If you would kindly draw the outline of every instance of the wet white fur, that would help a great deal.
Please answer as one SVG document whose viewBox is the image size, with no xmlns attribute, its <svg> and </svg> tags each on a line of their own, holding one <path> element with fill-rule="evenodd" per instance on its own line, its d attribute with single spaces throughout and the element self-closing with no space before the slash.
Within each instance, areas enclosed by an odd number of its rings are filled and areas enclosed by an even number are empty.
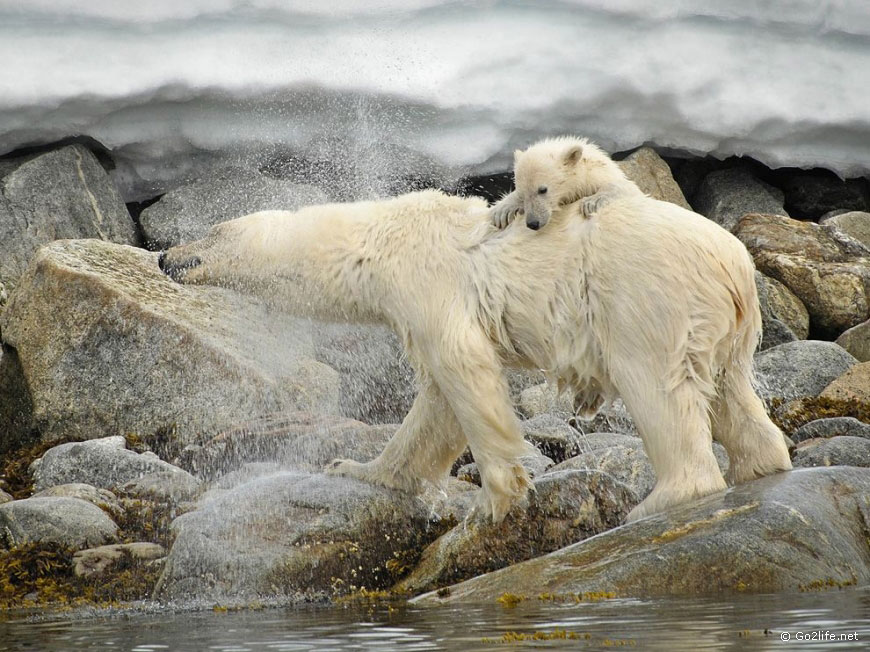
<svg viewBox="0 0 870 652">
<path fill-rule="evenodd" d="M 715 224 L 682 208 L 631 193 L 609 202 L 591 218 L 580 217 L 577 204 L 556 207 L 546 228 L 531 232 L 520 219 L 502 231 L 491 224 L 485 201 L 424 191 L 384 201 L 314 206 L 296 212 L 266 211 L 223 223 L 204 239 L 167 252 L 169 266 L 197 257 L 203 262 L 186 273 L 183 282 L 227 285 L 278 301 L 290 311 L 327 319 L 387 323 L 399 334 L 419 380 L 419 393 L 403 424 L 378 458 L 365 464 L 344 460 L 333 471 L 409 491 L 420 491 L 422 481 L 441 482 L 467 443 L 480 467 L 483 487 L 480 508 L 498 521 L 529 488 L 529 478 L 517 458 L 529 452 L 510 402 L 503 369 L 507 364 L 542 369 L 576 391 L 621 395 L 637 424 L 658 477 L 656 488 L 630 515 L 633 519 L 726 487 L 711 450 L 711 429 L 731 455 L 731 476 L 739 482 L 791 467 L 781 434 L 769 420 L 751 385 L 751 358 L 761 327 L 751 260 L 740 242 Z"/>
</svg>

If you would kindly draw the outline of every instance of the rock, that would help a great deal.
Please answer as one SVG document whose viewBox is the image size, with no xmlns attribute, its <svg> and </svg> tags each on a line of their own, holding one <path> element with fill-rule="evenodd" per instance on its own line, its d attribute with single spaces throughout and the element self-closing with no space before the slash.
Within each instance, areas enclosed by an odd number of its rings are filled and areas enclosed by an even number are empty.
<svg viewBox="0 0 870 652">
<path fill-rule="evenodd" d="M 141 561 L 150 561 L 162 558 L 167 554 L 162 545 L 146 542 L 134 542 L 134 543 L 106 545 L 77 551 L 73 556 L 74 572 L 77 577 L 90 577 L 101 574 L 125 558 Z"/>
<path fill-rule="evenodd" d="M 813 340 L 805 340 L 786 343 L 756 354 L 754 360 L 760 395 L 767 400 L 775 398 L 785 401 L 802 397 L 819 395 L 832 381 L 840 376 L 858 362 L 841 347 L 833 343 Z"/>
<path fill-rule="evenodd" d="M 272 178 L 244 168 L 231 167 L 214 171 L 206 177 L 166 193 L 161 199 L 142 211 L 140 221 L 145 238 L 150 247 L 162 249 L 202 238 L 213 225 L 252 213 L 268 210 L 285 210 L 292 211 L 307 205 L 326 203 L 327 195 L 315 186 L 297 184 Z"/>
<path fill-rule="evenodd" d="M 836 335 L 868 318 L 868 301 L 866 288 L 870 286 L 870 261 L 867 250 L 855 240 L 838 238 L 834 229 L 777 215 L 750 214 L 742 217 L 734 232 L 744 243 L 752 255 L 758 270 L 786 285 L 801 301 L 809 313 L 811 324 L 822 332 Z"/>
<path fill-rule="evenodd" d="M 731 168 L 712 172 L 706 176 L 694 196 L 693 205 L 695 210 L 728 230 L 732 232 L 742 216 L 751 213 L 765 213 L 775 215 L 787 215 L 783 205 L 783 197 L 777 190 L 755 178 L 749 171 L 737 168 Z"/>
<path fill-rule="evenodd" d="M 598 471 L 606 474 L 630 489 L 638 502 L 625 506 L 628 511 L 646 497 L 653 489 L 656 479 L 655 473 L 643 446 L 633 442 L 626 446 L 620 445 L 596 448 L 576 456 L 550 468 L 545 475 L 571 470 Z M 727 454 L 721 444 L 713 443 L 713 450 L 723 476 L 727 474 L 729 463 Z"/>
<path fill-rule="evenodd" d="M 318 324 L 317 332 L 314 336 L 314 358 L 340 372 L 339 408 L 342 415 L 370 424 L 389 423 L 400 423 L 407 414 L 416 395 L 414 375 L 396 335 L 388 328 L 381 326 L 364 326 L 352 324 Z"/>
<path fill-rule="evenodd" d="M 859 211 L 851 211 L 824 218 L 821 223 L 825 226 L 833 228 L 847 236 L 856 240 L 869 249 L 870 249 L 870 213 Z"/>
<path fill-rule="evenodd" d="M 831 438 L 839 436 L 860 437 L 870 439 L 870 425 L 864 423 L 853 417 L 832 417 L 814 420 L 799 427 L 791 434 L 791 439 L 796 443 L 815 438 Z"/>
<path fill-rule="evenodd" d="M 95 240 L 53 242 L 39 251 L 0 318 L 0 330 L 5 345 L 15 347 L 34 406 L 33 425 L 46 441 L 62 437 L 86 439 L 131 432 L 148 436 L 159 430 L 171 431 L 179 442 L 188 443 L 198 435 L 214 434 L 226 425 L 278 410 L 313 409 L 331 414 L 337 411 L 338 376 L 335 371 L 311 358 L 310 323 L 271 310 L 256 300 L 221 288 L 185 286 L 173 282 L 157 268 L 157 254 Z"/>
<path fill-rule="evenodd" d="M 635 449 L 643 449 L 643 443 L 639 436 L 616 433 L 600 432 L 580 436 L 580 450 L 578 454 L 618 446 Z"/>
<path fill-rule="evenodd" d="M 870 319 L 850 328 L 842 333 L 836 340 L 836 343 L 845 349 L 859 361 L 864 362 L 870 361 Z"/>
<path fill-rule="evenodd" d="M 35 542 L 54 543 L 73 548 L 90 547 L 108 542 L 115 538 L 117 527 L 105 511 L 87 501 L 68 497 L 33 497 L 22 500 L 17 500 L 0 505 L 0 547 L 9 548 Z"/>
<path fill-rule="evenodd" d="M 0 434 L 0 462 L 6 454 L 33 442 L 36 436 L 30 427 L 33 420 L 33 404 L 21 364 L 16 351 L 10 347 L 0 344 Z"/>
<path fill-rule="evenodd" d="M 775 279 L 765 276 L 757 271 L 755 278 L 759 296 L 763 322 L 778 320 L 786 326 L 793 335 L 788 341 L 795 339 L 806 339 L 809 334 L 809 315 L 805 307 L 797 297 L 784 285 Z M 766 340 L 769 329 L 768 324 L 764 322 Z M 762 350 L 771 347 L 762 345 Z"/>
<path fill-rule="evenodd" d="M 637 184 L 642 191 L 655 199 L 671 202 L 689 210 L 692 210 L 679 186 L 675 180 L 667 163 L 651 147 L 641 147 L 623 160 L 618 162 L 618 165 L 630 180 Z"/>
<path fill-rule="evenodd" d="M 176 505 L 193 499 L 201 490 L 203 483 L 186 472 L 179 473 L 177 469 L 172 471 L 162 470 L 149 473 L 125 483 L 119 486 L 119 490 L 126 496 L 140 498 L 157 502 Z"/>
<path fill-rule="evenodd" d="M 870 467 L 870 439 L 862 437 L 848 436 L 835 436 L 814 446 L 806 447 L 798 447 L 793 460 L 793 465 L 797 468 L 802 467 L 841 466 Z"/>
<path fill-rule="evenodd" d="M 459 523 L 463 521 L 474 508 L 479 486 L 469 482 L 450 476 L 444 488 L 437 488 L 431 484 L 427 486 L 420 498 L 429 508 L 431 512 L 438 520 L 447 522 L 452 521 Z"/>
<path fill-rule="evenodd" d="M 39 247 L 54 240 L 70 238 L 96 238 L 127 244 L 137 244 L 135 226 L 117 190 L 92 153 L 81 145 L 70 146 L 15 161 L 0 171 L 0 280 L 9 291 L 14 289 L 32 257 Z"/>
<path fill-rule="evenodd" d="M 426 543 L 429 510 L 419 498 L 346 478 L 295 472 L 287 472 L 252 481 L 214 499 L 200 502 L 197 510 L 178 517 L 171 526 L 177 535 L 155 591 L 156 598 L 214 601 L 228 598 L 251 599 L 266 596 L 292 596 L 321 597 L 355 590 L 358 586 L 370 589 L 386 588 L 394 582 L 389 569 Z"/>
<path fill-rule="evenodd" d="M 13 501 L 14 500 L 13 496 L 4 491 L 0 490 L 0 504 L 2 504 Z"/>
<path fill-rule="evenodd" d="M 843 180 L 830 171 L 820 169 L 796 173 L 783 181 L 782 186 L 785 193 L 785 202 L 794 216 L 801 219 L 817 219 L 822 215 L 834 209 L 848 209 L 854 211 L 866 211 L 870 209 L 867 181 L 863 179 L 853 179 Z"/>
<path fill-rule="evenodd" d="M 566 471 L 561 473 L 549 474 L 535 481 L 527 509 L 514 509 L 500 525 L 474 520 L 456 526 L 431 544 L 424 552 L 420 562 L 411 573 L 393 588 L 398 592 L 419 593 L 511 565 L 558 549 L 614 527 L 623 521 L 627 513 L 626 506 L 635 502 L 635 497 L 629 489 L 606 474 L 590 471 Z"/>
<path fill-rule="evenodd" d="M 529 419 L 546 414 L 567 419 L 573 415 L 573 398 L 566 393 L 559 395 L 555 386 L 545 382 L 528 388 L 521 392 L 518 405 L 519 412 Z"/>
<path fill-rule="evenodd" d="M 554 461 L 550 458 L 542 454 L 530 455 L 522 456 L 518 459 L 528 473 L 529 477 L 533 479 L 545 473 L 546 470 L 554 466 Z M 479 486 L 481 485 L 481 476 L 477 463 L 472 462 L 459 467 L 456 474 L 457 478 Z"/>
<path fill-rule="evenodd" d="M 195 481 L 187 472 L 161 460 L 151 452 L 140 454 L 127 449 L 124 437 L 116 436 L 102 439 L 58 445 L 50 449 L 30 466 L 34 481 L 34 487 L 37 491 L 69 483 L 85 483 L 98 488 L 110 489 L 155 472 L 163 472 L 181 475 Z"/>
<path fill-rule="evenodd" d="M 428 593 L 414 600 L 417 604 L 492 602 L 506 592 L 531 597 L 547 593 L 557 597 L 589 593 L 630 597 L 653 596 L 691 596 L 824 590 L 849 585 L 863 586 L 870 582 L 870 552 L 866 540 L 866 527 L 870 514 L 870 470 L 847 467 L 806 469 L 766 477 L 644 519 L 540 557 L 472 579 L 437 593 Z"/>
<path fill-rule="evenodd" d="M 568 423 L 568 421 L 551 414 L 542 414 L 522 422 L 522 426 L 525 439 L 534 445 L 541 453 L 557 463 L 575 455 L 580 452 L 580 433 Z"/>
<path fill-rule="evenodd" d="M 611 405 L 605 406 L 591 419 L 575 416 L 569 419 L 569 424 L 581 433 L 611 432 L 632 435 L 638 434 L 632 419 L 621 400 L 617 399 Z"/>
<path fill-rule="evenodd" d="M 306 413 L 287 413 L 271 415 L 236 426 L 216 436 L 204 445 L 191 447 L 183 451 L 178 462 L 181 466 L 200 477 L 212 479 L 235 470 L 250 462 L 270 462 L 285 468 L 317 472 L 334 459 L 340 457 L 365 462 L 375 458 L 400 426 L 394 425 L 369 426 L 351 419 Z"/>
<path fill-rule="evenodd" d="M 645 452 L 642 447 L 634 447 L 613 446 L 605 448 L 594 449 L 571 458 L 551 468 L 548 473 L 556 473 L 569 470 L 594 471 L 605 473 L 626 486 L 634 493 L 637 503 L 625 506 L 630 510 L 651 492 L 656 480 L 654 471 Z"/>
<path fill-rule="evenodd" d="M 824 388 L 819 396 L 836 400 L 855 400 L 865 403 L 870 402 L 870 362 L 865 362 L 854 365 Z"/>
<path fill-rule="evenodd" d="M 32 498 L 49 497 L 58 497 L 56 496 L 75 498 L 89 502 L 102 509 L 114 517 L 120 516 L 124 511 L 115 494 L 106 489 L 101 489 L 89 484 L 81 483 L 68 483 L 52 486 L 33 494 Z"/>
</svg>

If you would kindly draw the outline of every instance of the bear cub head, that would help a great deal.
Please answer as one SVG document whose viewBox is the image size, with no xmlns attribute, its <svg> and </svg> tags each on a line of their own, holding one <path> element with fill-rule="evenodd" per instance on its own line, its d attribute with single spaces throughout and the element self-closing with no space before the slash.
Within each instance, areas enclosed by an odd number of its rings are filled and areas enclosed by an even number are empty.
<svg viewBox="0 0 870 652">
<path fill-rule="evenodd" d="M 560 137 L 541 141 L 524 150 L 517 150 L 514 154 L 514 169 L 518 208 L 524 214 L 527 227 L 533 230 L 538 230 L 547 224 L 557 209 L 595 193 L 605 185 L 626 179 L 621 171 L 605 152 L 585 139 L 573 137 Z"/>
</svg>

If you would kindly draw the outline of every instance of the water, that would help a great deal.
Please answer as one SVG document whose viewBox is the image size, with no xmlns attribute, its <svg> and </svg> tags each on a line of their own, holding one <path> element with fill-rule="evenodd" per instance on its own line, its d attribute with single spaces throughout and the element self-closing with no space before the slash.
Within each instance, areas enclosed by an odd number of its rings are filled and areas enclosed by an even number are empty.
<svg viewBox="0 0 870 652">
<path fill-rule="evenodd" d="M 63 651 L 70 650 L 116 650 L 128 652 L 187 651 L 212 650 L 222 652 L 365 650 L 442 650 L 468 652 L 510 649 L 589 649 L 627 647 L 643 650 L 846 650 L 870 648 L 870 587 L 819 594 L 789 594 L 758 596 L 737 596 L 728 601 L 697 599 L 613 600 L 595 603 L 555 604 L 530 600 L 510 609 L 497 604 L 432 607 L 404 606 L 293 608 L 256 611 L 172 613 L 126 613 L 44 622 L 22 619 L 0 622 L 0 651 L 15 650 Z M 562 629 L 578 638 L 564 640 L 503 642 L 504 633 L 552 633 Z M 841 635 L 852 635 L 852 640 L 832 640 Z"/>
</svg>

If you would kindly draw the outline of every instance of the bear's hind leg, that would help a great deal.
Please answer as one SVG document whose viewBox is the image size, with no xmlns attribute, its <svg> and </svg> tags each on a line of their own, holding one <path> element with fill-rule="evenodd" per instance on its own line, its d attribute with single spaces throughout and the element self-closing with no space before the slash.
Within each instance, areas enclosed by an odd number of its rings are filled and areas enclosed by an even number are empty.
<svg viewBox="0 0 870 652">
<path fill-rule="evenodd" d="M 434 381 L 423 373 L 420 378 L 421 388 L 408 414 L 397 431 L 377 458 L 367 463 L 362 463 L 350 460 L 334 460 L 327 473 L 346 476 L 416 494 L 422 492 L 424 479 L 437 485 L 445 479 L 453 463 L 465 449 L 467 442 L 461 427 L 444 395 Z"/>
<path fill-rule="evenodd" d="M 727 489 L 712 449 L 712 439 L 707 397 L 691 379 L 683 380 L 674 390 L 666 391 L 658 387 L 653 375 L 641 373 L 631 375 L 639 380 L 618 385 L 624 402 L 635 422 L 656 475 L 656 484 L 651 493 L 628 514 L 627 521 L 631 522 L 682 503 Z"/>
<path fill-rule="evenodd" d="M 724 446 L 728 454 L 730 463 L 727 479 L 730 484 L 744 483 L 760 477 L 791 469 L 792 465 L 784 438 L 780 430 L 770 419 L 761 400 L 753 388 L 750 378 L 736 367 L 725 372 L 718 386 L 719 394 L 716 399 L 713 417 L 713 437 Z"/>
</svg>

